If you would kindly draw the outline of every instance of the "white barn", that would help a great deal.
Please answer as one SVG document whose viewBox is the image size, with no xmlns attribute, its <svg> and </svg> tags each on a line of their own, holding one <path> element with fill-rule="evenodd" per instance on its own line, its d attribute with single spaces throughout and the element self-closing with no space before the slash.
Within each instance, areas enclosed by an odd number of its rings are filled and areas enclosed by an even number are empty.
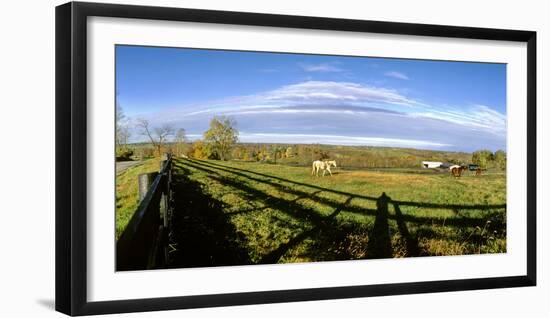
<svg viewBox="0 0 550 318">
<path fill-rule="evenodd" d="M 444 163 L 440 162 L 426 161 L 422 161 L 422 167 L 425 168 L 438 168 Z"/>
</svg>

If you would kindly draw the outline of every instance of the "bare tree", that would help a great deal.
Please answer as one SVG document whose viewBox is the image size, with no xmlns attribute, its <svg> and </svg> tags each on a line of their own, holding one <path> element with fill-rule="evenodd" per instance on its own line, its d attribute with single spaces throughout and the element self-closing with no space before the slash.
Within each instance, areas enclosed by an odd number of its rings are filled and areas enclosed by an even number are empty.
<svg viewBox="0 0 550 318">
<path fill-rule="evenodd" d="M 131 135 L 129 126 L 126 122 L 125 124 L 121 126 L 118 133 L 120 135 L 118 136 L 119 142 L 119 146 L 126 148 L 128 144 L 129 139 Z"/>
<path fill-rule="evenodd" d="M 171 125 L 167 124 L 157 127 L 151 128 L 148 120 L 144 119 L 137 119 L 137 127 L 141 128 L 143 136 L 147 136 L 152 144 L 157 150 L 158 155 L 161 156 L 162 147 L 167 140 L 169 136 L 174 135 L 174 129 Z"/>
<path fill-rule="evenodd" d="M 272 146 L 273 160 L 275 164 L 277 163 L 277 159 L 278 157 L 283 158 L 283 154 L 285 150 L 285 149 L 280 146 L 276 145 L 274 145 Z"/>
<path fill-rule="evenodd" d="M 117 102 L 116 106 L 116 110 L 115 114 L 116 118 L 116 123 L 115 139 L 117 148 L 121 148 L 126 147 L 129 137 L 130 137 L 129 120 L 126 116 L 121 106 Z"/>
<path fill-rule="evenodd" d="M 177 154 L 180 155 L 183 153 L 185 146 L 186 138 L 186 134 L 185 129 L 181 128 L 179 129 L 178 129 L 175 136 L 176 150 Z"/>
</svg>

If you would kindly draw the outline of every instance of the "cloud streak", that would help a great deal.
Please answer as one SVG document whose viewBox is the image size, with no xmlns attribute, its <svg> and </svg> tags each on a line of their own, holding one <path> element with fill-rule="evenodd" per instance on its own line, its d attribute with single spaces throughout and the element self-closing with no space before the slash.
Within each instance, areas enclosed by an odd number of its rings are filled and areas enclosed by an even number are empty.
<svg viewBox="0 0 550 318">
<path fill-rule="evenodd" d="M 420 103 L 409 98 L 395 90 L 379 87 L 349 82 L 319 81 L 306 81 L 300 83 L 285 85 L 273 90 L 251 95 L 239 96 L 193 105 L 188 105 L 174 108 L 164 114 L 167 118 L 175 117 L 193 116 L 210 113 L 250 111 L 265 111 L 297 106 L 317 106 L 321 107 L 332 106 L 354 106 L 365 107 L 374 106 L 378 108 L 385 107 L 420 106 Z"/>
<path fill-rule="evenodd" d="M 300 103 L 309 102 L 319 104 L 333 103 L 337 101 L 341 104 L 356 104 L 379 103 L 391 104 L 405 106 L 412 106 L 418 103 L 406 97 L 395 90 L 384 88 L 349 82 L 319 81 L 308 81 L 302 83 L 287 85 L 267 93 L 263 97 L 269 101 L 283 101 L 289 103 Z"/>
<path fill-rule="evenodd" d="M 344 70 L 336 66 L 338 64 L 334 62 L 331 63 L 311 64 L 306 64 L 300 63 L 299 65 L 304 71 L 309 72 L 343 72 Z"/>
<path fill-rule="evenodd" d="M 493 134 L 502 135 L 506 133 L 506 116 L 484 105 L 474 105 L 464 110 L 453 109 L 443 110 L 432 110 L 428 112 L 414 113 L 410 115 L 412 116 L 430 118 L 446 121 L 465 126 L 478 130 L 482 130 Z"/>
<path fill-rule="evenodd" d="M 391 77 L 396 79 L 405 80 L 409 80 L 409 77 L 405 74 L 400 72 L 394 71 L 389 71 L 383 74 L 386 75 L 384 76 Z"/>
</svg>

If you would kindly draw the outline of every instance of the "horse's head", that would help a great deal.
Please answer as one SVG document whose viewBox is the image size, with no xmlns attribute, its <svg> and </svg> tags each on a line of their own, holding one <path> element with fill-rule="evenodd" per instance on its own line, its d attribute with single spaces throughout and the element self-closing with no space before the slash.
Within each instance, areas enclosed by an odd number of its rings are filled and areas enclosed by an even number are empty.
<svg viewBox="0 0 550 318">
<path fill-rule="evenodd" d="M 333 166 L 336 167 L 337 167 L 337 165 L 335 160 L 330 160 L 332 161 L 327 161 L 328 164 Z"/>
</svg>

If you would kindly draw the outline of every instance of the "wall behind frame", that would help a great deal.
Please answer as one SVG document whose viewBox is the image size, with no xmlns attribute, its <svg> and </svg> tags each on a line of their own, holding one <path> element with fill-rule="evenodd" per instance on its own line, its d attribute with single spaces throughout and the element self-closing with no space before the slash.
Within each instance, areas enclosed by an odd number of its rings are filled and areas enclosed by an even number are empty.
<svg viewBox="0 0 550 318">
<path fill-rule="evenodd" d="M 54 40 L 54 7 L 65 2 L 30 0 L 4 3 L 1 20 L 0 81 L 2 88 L 0 98 L 0 134 L 3 146 L 0 158 L 4 182 L 0 182 L 2 220 L 0 224 L 0 239 L 2 250 L 0 297 L 4 300 L 0 310 L 0 315 L 8 317 L 62 317 L 53 310 L 54 298 Z M 401 317 L 438 317 L 493 316 L 497 317 L 542 316 L 550 311 L 546 295 L 550 294 L 549 272 L 542 267 L 548 262 L 549 251 L 541 248 L 550 245 L 550 235 L 543 230 L 550 220 L 544 213 L 550 206 L 543 193 L 550 184 L 550 171 L 541 167 L 550 153 L 550 145 L 542 141 L 550 135 L 550 126 L 542 125 L 550 119 L 550 111 L 542 105 L 550 105 L 550 93 L 543 89 L 550 81 L 549 61 L 544 57 L 550 56 L 550 25 L 547 21 L 545 2 L 531 0 L 514 2 L 465 0 L 460 2 L 390 0 L 369 2 L 348 0 L 328 1 L 267 0 L 261 1 L 231 0 L 190 0 L 186 1 L 166 0 L 119 1 L 111 0 L 115 3 L 170 6 L 194 8 L 347 18 L 499 28 L 534 30 L 538 32 L 538 212 L 538 286 L 534 288 L 522 288 L 340 300 L 149 313 L 117 315 L 111 317 L 197 317 L 264 317 L 299 316 L 332 317 L 346 315 L 359 315 Z"/>
</svg>

